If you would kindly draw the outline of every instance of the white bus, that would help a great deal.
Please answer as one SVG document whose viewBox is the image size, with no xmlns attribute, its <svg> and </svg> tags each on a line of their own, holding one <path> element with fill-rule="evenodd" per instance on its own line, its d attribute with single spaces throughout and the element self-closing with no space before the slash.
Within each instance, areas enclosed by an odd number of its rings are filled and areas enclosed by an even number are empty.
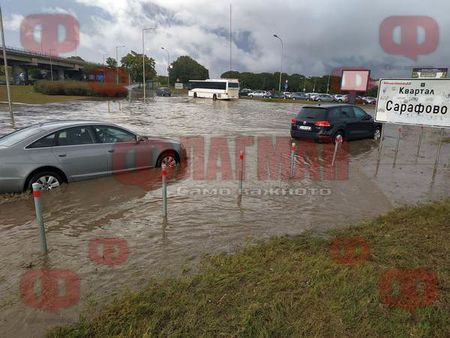
<svg viewBox="0 0 450 338">
<path fill-rule="evenodd" d="M 239 80 L 235 79 L 210 79 L 206 80 L 189 80 L 189 97 L 200 98 L 209 98 L 215 100 L 219 100 L 238 99 L 240 87 Z"/>
</svg>

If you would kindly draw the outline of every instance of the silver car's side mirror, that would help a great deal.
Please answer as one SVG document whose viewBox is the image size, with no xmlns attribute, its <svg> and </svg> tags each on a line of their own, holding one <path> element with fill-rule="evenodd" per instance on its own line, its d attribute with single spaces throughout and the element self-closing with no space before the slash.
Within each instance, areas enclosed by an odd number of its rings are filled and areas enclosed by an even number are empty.
<svg viewBox="0 0 450 338">
<path fill-rule="evenodd" d="M 140 136 L 138 135 L 136 139 L 136 143 L 140 143 L 146 140 L 146 138 L 142 136 Z"/>
</svg>

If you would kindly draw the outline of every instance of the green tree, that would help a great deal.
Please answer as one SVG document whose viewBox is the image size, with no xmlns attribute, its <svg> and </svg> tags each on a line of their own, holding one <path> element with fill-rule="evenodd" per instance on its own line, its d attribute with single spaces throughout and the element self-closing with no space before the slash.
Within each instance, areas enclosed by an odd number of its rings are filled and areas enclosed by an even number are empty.
<svg viewBox="0 0 450 338">
<path fill-rule="evenodd" d="M 113 68 L 117 67 L 117 60 L 115 58 L 109 57 L 106 60 L 106 65 L 111 68 Z"/>
<path fill-rule="evenodd" d="M 204 80 L 209 78 L 209 71 L 204 66 L 200 64 L 189 56 L 180 56 L 172 65 L 173 67 L 170 74 L 170 81 L 173 86 L 178 78 L 180 82 L 185 83 L 191 80 Z"/>
<path fill-rule="evenodd" d="M 142 83 L 143 79 L 143 58 L 142 54 L 137 53 L 133 51 L 124 56 L 121 60 L 122 65 L 127 71 L 130 75 L 133 82 L 137 82 Z M 154 59 L 149 57 L 145 55 L 144 57 L 145 63 L 145 74 L 146 80 L 151 80 L 155 78 L 156 74 L 155 67 L 155 63 Z"/>
</svg>

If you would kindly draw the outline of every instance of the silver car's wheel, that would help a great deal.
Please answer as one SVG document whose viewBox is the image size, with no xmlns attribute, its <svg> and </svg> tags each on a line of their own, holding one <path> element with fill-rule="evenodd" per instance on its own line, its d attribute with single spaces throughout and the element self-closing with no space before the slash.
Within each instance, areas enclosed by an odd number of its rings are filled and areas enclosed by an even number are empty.
<svg viewBox="0 0 450 338">
<path fill-rule="evenodd" d="M 161 167 L 164 164 L 167 168 L 171 168 L 176 167 L 179 163 L 179 162 L 175 153 L 170 151 L 167 152 L 163 153 L 159 158 L 157 162 L 157 167 Z"/>
<path fill-rule="evenodd" d="M 374 132 L 374 137 L 373 135 L 374 140 L 380 140 L 381 138 L 381 128 L 379 127 L 377 127 Z"/>
<path fill-rule="evenodd" d="M 61 186 L 61 185 L 64 181 L 60 174 L 56 172 L 50 171 L 43 171 L 35 173 L 29 180 L 26 181 L 28 182 L 26 188 L 30 190 L 32 190 L 32 185 L 33 183 L 37 183 L 41 185 L 41 190 L 49 191 L 57 188 Z"/>
<path fill-rule="evenodd" d="M 50 175 L 46 175 L 41 177 L 35 182 L 33 183 L 38 183 L 42 186 L 42 190 L 48 191 L 56 188 L 60 186 L 61 185 L 59 181 L 56 177 Z"/>
</svg>

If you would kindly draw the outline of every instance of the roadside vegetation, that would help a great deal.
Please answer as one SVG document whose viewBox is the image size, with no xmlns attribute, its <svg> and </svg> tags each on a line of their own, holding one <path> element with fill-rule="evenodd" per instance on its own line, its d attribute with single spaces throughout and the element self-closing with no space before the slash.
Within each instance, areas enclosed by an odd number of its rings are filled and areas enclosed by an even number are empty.
<svg viewBox="0 0 450 338">
<path fill-rule="evenodd" d="M 48 95 L 40 93 L 35 91 L 33 86 L 12 85 L 10 86 L 11 92 L 11 99 L 13 103 L 38 104 L 43 104 L 57 102 L 64 102 L 78 100 L 93 99 L 86 96 L 72 95 Z M 0 101 L 7 103 L 7 99 L 6 86 L 2 85 L 0 88 Z"/>
<path fill-rule="evenodd" d="M 111 97 L 125 97 L 127 94 L 127 89 L 122 84 L 92 82 L 67 80 L 63 81 L 56 81 L 40 80 L 35 83 L 34 86 L 35 91 L 47 95 L 58 95 L 81 96 Z"/>
<path fill-rule="evenodd" d="M 48 337 L 149 337 L 153 336 L 230 337 L 242 336 L 275 337 L 301 336 L 326 337 L 450 337 L 450 244 L 447 239 L 450 228 L 450 199 L 437 202 L 399 208 L 377 218 L 343 230 L 336 230 L 321 234 L 308 233 L 295 237 L 276 238 L 249 246 L 233 255 L 222 254 L 203 258 L 196 272 L 186 273 L 175 279 L 149 281 L 148 287 L 138 292 L 130 292 L 115 301 L 99 314 L 87 313 L 76 325 L 55 329 L 48 333 Z M 412 290 L 411 285 L 393 284 L 392 299 L 386 302 L 386 290 L 382 289 L 380 279 L 387 269 L 424 269 L 437 277 L 436 290 L 418 287 L 421 291 Z M 346 256 L 345 247 L 338 249 L 332 245 L 338 238 L 348 245 L 353 237 L 367 244 L 368 250 L 356 250 L 353 262 L 337 258 Z"/>
</svg>

